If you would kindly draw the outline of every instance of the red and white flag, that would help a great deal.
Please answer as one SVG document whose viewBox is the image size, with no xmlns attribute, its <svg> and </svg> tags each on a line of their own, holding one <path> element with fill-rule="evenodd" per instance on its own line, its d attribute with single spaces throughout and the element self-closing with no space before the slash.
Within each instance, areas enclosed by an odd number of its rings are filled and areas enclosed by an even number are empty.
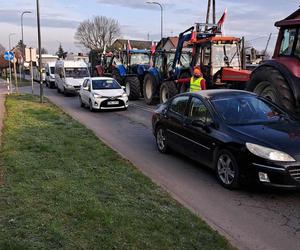
<svg viewBox="0 0 300 250">
<path fill-rule="evenodd" d="M 218 22 L 217 24 L 220 29 L 223 25 L 225 21 L 227 14 L 227 8 L 226 8 L 222 16 Z"/>
<path fill-rule="evenodd" d="M 154 54 L 156 50 L 156 44 L 153 40 L 152 42 L 151 49 L 151 54 Z"/>
<path fill-rule="evenodd" d="M 128 52 L 130 50 L 132 50 L 132 46 L 131 45 L 130 40 L 128 40 L 127 48 Z"/>
</svg>

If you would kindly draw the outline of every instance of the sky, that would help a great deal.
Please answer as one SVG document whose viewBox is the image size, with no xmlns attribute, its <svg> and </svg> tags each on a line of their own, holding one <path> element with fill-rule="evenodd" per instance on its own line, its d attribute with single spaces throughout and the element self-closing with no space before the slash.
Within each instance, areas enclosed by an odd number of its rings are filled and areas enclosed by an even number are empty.
<svg viewBox="0 0 300 250">
<path fill-rule="evenodd" d="M 133 39 L 148 40 L 148 33 L 151 40 L 156 41 L 160 39 L 160 6 L 147 4 L 145 0 L 40 0 L 41 25 L 42 37 L 42 47 L 46 48 L 49 53 L 55 53 L 60 43 L 61 43 L 65 51 L 77 53 L 87 51 L 82 47 L 76 45 L 74 41 L 74 36 L 77 27 L 81 21 L 100 15 L 110 17 L 118 20 L 121 27 L 121 37 L 127 39 Z M 296 10 L 300 4 L 300 0 L 216 0 L 217 17 L 221 17 L 226 7 L 228 12 L 224 27 L 225 34 L 240 37 L 244 36 L 254 46 L 260 50 L 265 48 L 269 34 L 272 33 L 272 37 L 269 51 L 273 50 L 278 31 L 274 26 L 275 21 L 283 19 Z M 20 19 L 22 11 L 30 11 L 33 13 L 24 15 L 24 43 L 32 47 L 37 47 L 36 6 L 36 0 L 10 0 L 8 1 L 1 1 L 0 8 L 0 42 L 4 47 L 8 48 L 8 36 L 11 32 L 16 34 L 12 36 L 12 45 L 16 44 L 21 38 L 21 30 Z M 192 26 L 197 22 L 205 22 L 206 11 L 207 7 L 207 0 L 158 0 L 164 6 L 164 36 L 177 36 L 179 33 Z"/>
</svg>

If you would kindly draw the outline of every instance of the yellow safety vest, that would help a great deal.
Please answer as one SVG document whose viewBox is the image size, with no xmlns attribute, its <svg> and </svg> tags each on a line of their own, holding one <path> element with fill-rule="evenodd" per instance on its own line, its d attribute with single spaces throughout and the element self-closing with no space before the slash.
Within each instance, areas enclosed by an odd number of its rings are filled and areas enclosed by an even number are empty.
<svg viewBox="0 0 300 250">
<path fill-rule="evenodd" d="M 198 78 L 192 77 L 190 81 L 190 92 L 196 92 L 202 90 L 201 85 L 201 81 L 205 78 L 201 77 Z"/>
</svg>

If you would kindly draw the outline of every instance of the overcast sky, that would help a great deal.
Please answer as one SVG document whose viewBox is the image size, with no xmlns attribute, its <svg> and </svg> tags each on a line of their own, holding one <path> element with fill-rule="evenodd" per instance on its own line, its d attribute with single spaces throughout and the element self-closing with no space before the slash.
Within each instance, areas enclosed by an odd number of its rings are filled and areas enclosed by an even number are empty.
<svg viewBox="0 0 300 250">
<path fill-rule="evenodd" d="M 123 38 L 128 38 L 146 40 L 148 32 L 150 35 L 150 40 L 159 40 L 160 36 L 160 7 L 147 4 L 144 0 L 45 0 L 40 0 L 40 5 L 42 32 L 42 46 L 46 48 L 51 53 L 55 53 L 60 42 L 66 51 L 78 52 L 84 50 L 74 44 L 74 34 L 78 25 L 82 20 L 90 18 L 97 15 L 102 15 L 114 18 L 118 20 L 121 26 Z M 270 48 L 271 50 L 276 40 L 277 30 L 274 26 L 274 22 L 286 17 L 298 8 L 300 4 L 300 0 L 216 0 L 217 4 L 217 17 L 221 16 L 225 8 L 229 9 L 225 25 L 225 29 L 226 35 L 234 35 L 239 37 L 243 36 L 259 49 L 264 48 L 269 33 L 274 33 Z M 24 16 L 24 43 L 36 48 L 37 42 L 35 0 L 10 0 L 8 1 L 1 1 L 0 8 L 0 43 L 8 48 L 8 33 L 17 33 L 12 38 L 13 44 L 21 39 L 20 16 L 23 11 L 27 10 L 33 12 Z M 165 27 L 164 32 L 165 36 L 177 35 L 182 31 L 191 26 L 196 22 L 204 22 L 207 5 L 207 0 L 160 0 L 164 7 L 164 19 Z"/>
</svg>

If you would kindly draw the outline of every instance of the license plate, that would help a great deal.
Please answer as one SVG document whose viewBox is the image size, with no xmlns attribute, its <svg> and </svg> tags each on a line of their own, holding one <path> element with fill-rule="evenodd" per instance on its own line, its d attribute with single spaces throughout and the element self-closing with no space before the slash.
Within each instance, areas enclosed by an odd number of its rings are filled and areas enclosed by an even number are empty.
<svg viewBox="0 0 300 250">
<path fill-rule="evenodd" d="M 106 104 L 111 105 L 118 105 L 119 103 L 119 101 L 108 101 L 108 103 Z"/>
</svg>

